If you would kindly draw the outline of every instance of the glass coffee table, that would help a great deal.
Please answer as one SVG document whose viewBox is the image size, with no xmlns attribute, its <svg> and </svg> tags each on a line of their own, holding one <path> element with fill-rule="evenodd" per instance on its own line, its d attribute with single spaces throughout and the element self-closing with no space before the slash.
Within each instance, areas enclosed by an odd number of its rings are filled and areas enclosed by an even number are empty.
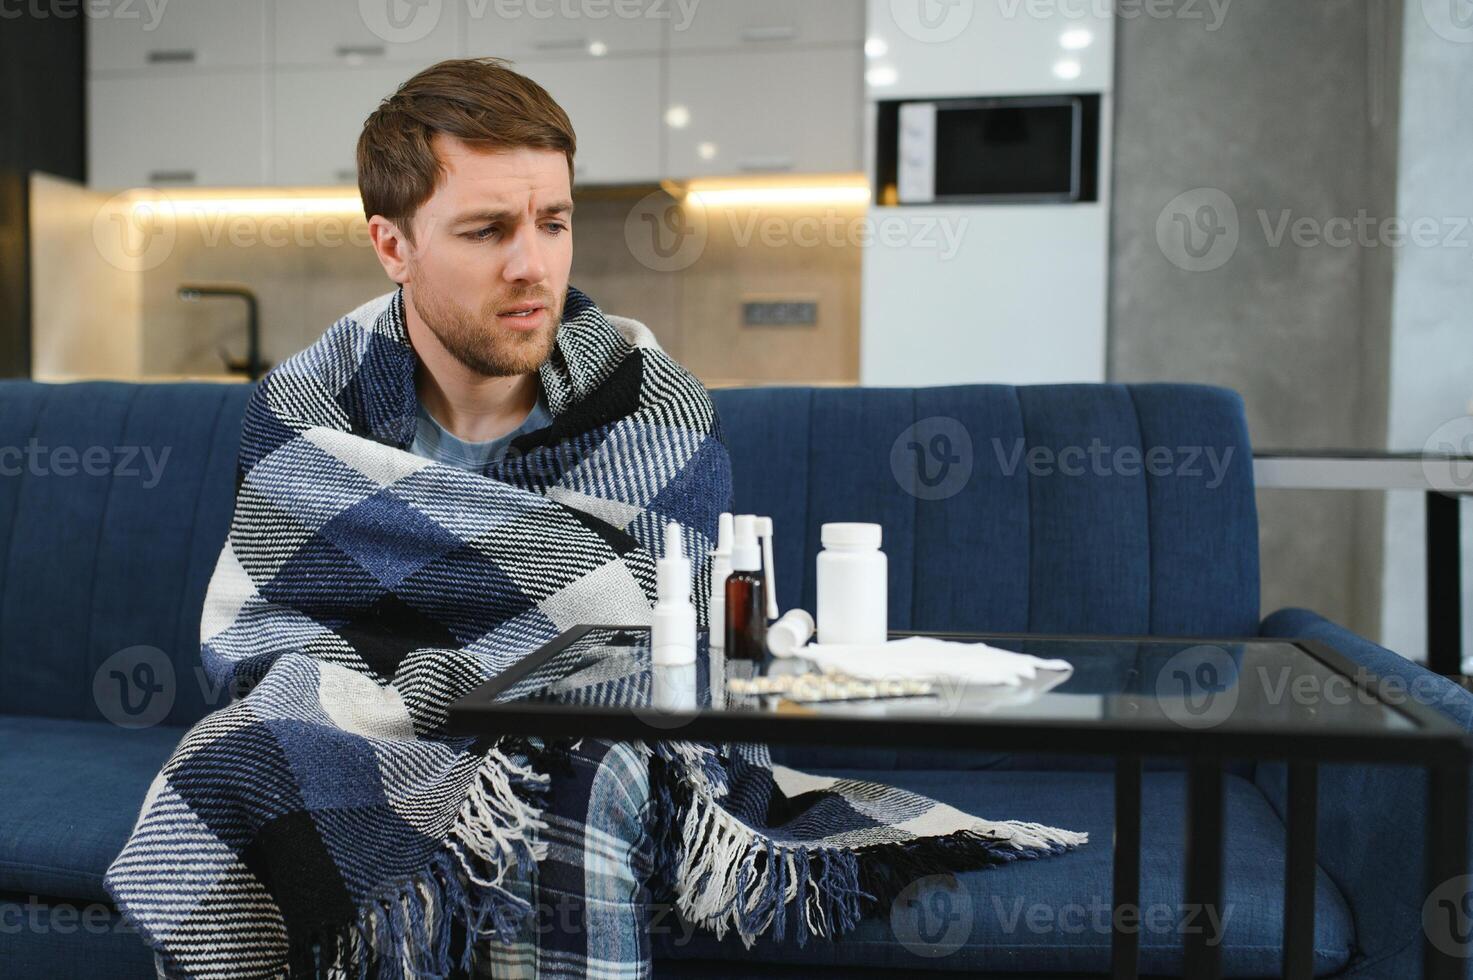
<svg viewBox="0 0 1473 980">
<path fill-rule="evenodd" d="M 1143 757 L 1177 756 L 1186 760 L 1188 830 L 1184 898 L 1193 907 L 1217 907 L 1222 897 L 1224 764 L 1236 760 L 1287 762 L 1288 794 L 1283 976 L 1312 977 L 1318 764 L 1377 763 L 1419 766 L 1429 770 L 1427 887 L 1466 874 L 1470 741 L 1465 732 L 1402 686 L 1389 686 L 1325 645 L 1311 640 L 1058 636 L 991 634 L 891 634 L 940 636 L 1070 662 L 1070 672 L 1045 671 L 1017 688 L 939 683 L 923 695 L 878 696 L 841 702 L 814 702 L 780 694 L 750 693 L 762 680 L 808 671 L 805 660 L 769 658 L 765 663 L 728 661 L 701 639 L 695 665 L 658 668 L 651 663 L 648 631 L 640 627 L 576 626 L 450 706 L 451 734 L 798 744 L 862 747 L 955 749 L 1112 756 L 1116 765 L 1113 905 L 1120 910 L 1139 906 Z M 1218 977 L 1221 952 L 1204 930 L 1185 936 L 1186 976 Z M 1136 977 L 1140 936 L 1116 914 L 1111 936 L 1114 977 Z M 1426 978 L 1461 977 L 1463 963 L 1429 939 L 1424 945 Z"/>
</svg>

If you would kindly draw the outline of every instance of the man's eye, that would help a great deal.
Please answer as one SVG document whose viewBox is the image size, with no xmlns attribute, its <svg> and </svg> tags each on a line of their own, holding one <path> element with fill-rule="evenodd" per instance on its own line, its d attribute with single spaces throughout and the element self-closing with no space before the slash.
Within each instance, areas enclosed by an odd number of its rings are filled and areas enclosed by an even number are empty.
<svg viewBox="0 0 1473 980">
<path fill-rule="evenodd" d="M 567 225 L 559 222 L 552 222 L 545 227 L 554 234 L 559 234 L 568 230 Z"/>
<path fill-rule="evenodd" d="M 499 229 L 495 226 L 489 226 L 470 233 L 466 236 L 474 240 L 481 241 L 489 240 L 499 234 Z"/>
</svg>

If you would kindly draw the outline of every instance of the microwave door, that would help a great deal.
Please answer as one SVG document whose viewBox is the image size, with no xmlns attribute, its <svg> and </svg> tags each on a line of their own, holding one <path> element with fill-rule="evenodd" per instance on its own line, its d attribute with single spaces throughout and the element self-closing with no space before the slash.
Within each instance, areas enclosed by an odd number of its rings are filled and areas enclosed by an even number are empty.
<svg viewBox="0 0 1473 980">
<path fill-rule="evenodd" d="M 979 203 L 1069 202 L 1081 196 L 1082 102 L 1076 97 L 1023 97 L 969 100 L 931 105 L 929 116 L 932 140 L 929 158 L 929 199 L 940 202 Z"/>
</svg>

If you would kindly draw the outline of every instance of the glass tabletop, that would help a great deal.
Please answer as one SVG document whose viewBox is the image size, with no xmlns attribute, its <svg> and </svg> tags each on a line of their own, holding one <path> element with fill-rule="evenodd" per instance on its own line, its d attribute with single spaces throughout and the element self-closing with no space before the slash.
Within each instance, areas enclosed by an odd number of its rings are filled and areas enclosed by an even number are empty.
<svg viewBox="0 0 1473 980">
<path fill-rule="evenodd" d="M 899 662 L 894 674 L 843 677 L 843 657 L 828 658 L 829 675 L 805 658 L 768 658 L 765 662 L 731 661 L 700 638 L 695 664 L 680 668 L 653 665 L 647 629 L 583 626 L 527 658 L 522 668 L 482 687 L 462 702 L 476 712 L 528 709 L 620 713 L 659 729 L 689 721 L 693 715 L 746 713 L 791 718 L 1076 723 L 1193 729 L 1262 730 L 1327 734 L 1339 730 L 1360 734 L 1412 732 L 1424 726 L 1427 716 L 1326 647 L 1271 638 L 1216 642 L 1147 639 L 945 636 L 959 641 L 955 655 L 1007 659 L 1010 653 L 1066 662 L 1066 669 L 1042 669 L 1014 684 L 984 684 L 943 677 L 924 681 L 906 677 Z"/>
</svg>

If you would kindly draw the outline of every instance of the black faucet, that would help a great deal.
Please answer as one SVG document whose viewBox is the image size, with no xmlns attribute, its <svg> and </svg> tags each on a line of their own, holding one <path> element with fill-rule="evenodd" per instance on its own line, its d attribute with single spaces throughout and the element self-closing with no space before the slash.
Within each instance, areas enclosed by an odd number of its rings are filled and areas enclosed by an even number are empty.
<svg viewBox="0 0 1473 980">
<path fill-rule="evenodd" d="M 244 300 L 247 307 L 247 324 L 248 352 L 245 361 L 232 359 L 226 351 L 220 351 L 227 368 L 232 373 L 244 373 L 252 380 L 258 380 L 264 372 L 266 367 L 261 358 L 258 301 L 253 291 L 243 285 L 227 284 L 184 284 L 179 287 L 177 293 L 181 300 L 196 301 L 204 297 L 232 297 Z"/>
</svg>

